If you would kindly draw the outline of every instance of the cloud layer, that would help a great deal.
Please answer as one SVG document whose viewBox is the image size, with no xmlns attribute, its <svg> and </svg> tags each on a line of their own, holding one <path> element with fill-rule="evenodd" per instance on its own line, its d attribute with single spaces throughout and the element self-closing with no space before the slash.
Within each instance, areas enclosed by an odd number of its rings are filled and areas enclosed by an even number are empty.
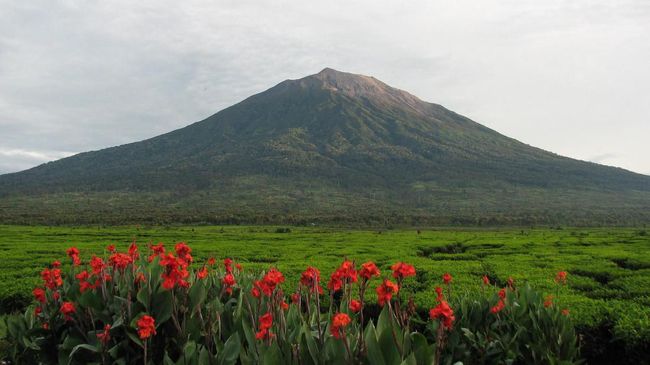
<svg viewBox="0 0 650 365">
<path fill-rule="evenodd" d="M 521 141 L 564 155 L 650 173 L 650 143 L 650 69 L 650 4 L 646 1 L 532 1 L 333 1 L 323 2 L 287 1 L 260 2 L 234 1 L 18 1 L 0 0 L 0 147 L 0 173 L 16 171 L 77 152 L 93 150 L 152 137 L 199 120 L 287 78 L 300 78 L 326 67 L 372 75 L 392 85 L 410 91 L 425 100 L 438 103 Z"/>
</svg>

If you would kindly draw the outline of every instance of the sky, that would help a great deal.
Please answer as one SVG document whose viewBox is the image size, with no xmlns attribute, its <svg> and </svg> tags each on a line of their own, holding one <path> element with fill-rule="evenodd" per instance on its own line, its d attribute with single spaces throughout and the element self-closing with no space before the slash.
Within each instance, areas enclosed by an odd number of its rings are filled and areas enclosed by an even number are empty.
<svg viewBox="0 0 650 365">
<path fill-rule="evenodd" d="M 282 81 L 304 77 L 328 67 L 343 71 L 370 75 L 430 102 L 438 103 L 512 138 L 565 156 L 611 165 L 650 175 L 650 0 L 544 0 L 322 1 L 194 1 L 138 0 L 112 1 L 0 0 L 0 173 L 15 172 L 80 152 L 143 140 L 191 124 Z"/>
</svg>

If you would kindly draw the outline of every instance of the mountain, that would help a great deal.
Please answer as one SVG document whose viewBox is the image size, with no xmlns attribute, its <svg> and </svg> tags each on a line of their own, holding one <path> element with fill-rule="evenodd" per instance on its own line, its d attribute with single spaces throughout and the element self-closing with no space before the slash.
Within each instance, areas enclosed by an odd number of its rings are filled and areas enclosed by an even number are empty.
<svg viewBox="0 0 650 365">
<path fill-rule="evenodd" d="M 276 223 L 339 222 L 370 224 L 635 224 L 650 222 L 650 177 L 621 169 L 567 158 L 521 143 L 449 110 L 392 87 L 372 77 L 341 72 L 327 68 L 319 73 L 296 80 L 288 80 L 189 126 L 144 141 L 79 154 L 20 172 L 0 176 L 0 223 L 108 223 L 227 222 Z"/>
</svg>

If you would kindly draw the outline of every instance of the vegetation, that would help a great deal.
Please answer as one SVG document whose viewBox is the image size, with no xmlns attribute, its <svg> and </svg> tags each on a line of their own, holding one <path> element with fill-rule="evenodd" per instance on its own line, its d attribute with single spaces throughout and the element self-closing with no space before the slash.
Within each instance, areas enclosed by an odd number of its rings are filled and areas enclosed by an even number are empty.
<svg viewBox="0 0 650 365">
<path fill-rule="evenodd" d="M 118 364 L 346 364 L 449 364 L 459 361 L 464 363 L 565 364 L 578 363 L 577 339 L 567 310 L 557 306 L 551 297 L 544 298 L 528 286 L 519 288 L 511 278 L 505 288 L 495 289 L 487 276 L 483 276 L 480 293 L 467 293 L 453 300 L 454 278 L 446 272 L 435 292 L 435 305 L 423 317 L 419 313 L 406 286 L 418 272 L 412 265 L 396 261 L 384 275 L 371 260 L 360 265 L 345 259 L 332 274 L 324 289 L 319 269 L 310 266 L 303 271 L 296 289 L 290 296 L 283 292 L 284 275 L 274 267 L 256 275 L 227 257 L 220 266 L 214 258 L 193 265 L 192 248 L 181 242 L 168 252 L 162 244 L 151 245 L 145 252 L 133 242 L 123 253 L 110 244 L 102 255 L 84 260 L 76 246 L 66 250 L 70 265 L 65 275 L 58 260 L 41 271 L 41 283 L 33 290 L 34 304 L 23 314 L 6 318 L 10 360 L 17 363 Z M 375 288 L 380 314 L 374 317 L 364 295 Z M 558 272 L 555 279 L 557 286 L 566 285 L 566 272 Z"/>
<path fill-rule="evenodd" d="M 579 229 L 571 228 L 541 229 L 438 229 L 369 231 L 314 227 L 292 227 L 288 230 L 278 226 L 112 227 L 46 227 L 0 226 L 0 249 L 3 265 L 0 271 L 0 297 L 4 313 L 22 309 L 32 301 L 31 290 L 40 283 L 39 272 L 55 258 L 67 263 L 66 248 L 73 245 L 79 248 L 83 258 L 102 251 L 108 243 L 124 246 L 134 240 L 142 245 L 161 242 L 171 244 L 184 240 L 191 244 L 195 260 L 200 263 L 210 257 L 221 259 L 232 257 L 254 273 L 275 266 L 285 275 L 284 291 L 289 294 L 297 289 L 296 283 L 307 266 L 317 266 L 325 276 L 334 271 L 345 256 L 358 262 L 374 261 L 382 272 L 389 273 L 391 265 L 399 259 L 414 265 L 418 275 L 404 282 L 402 292 L 412 294 L 417 308 L 427 309 L 436 306 L 435 289 L 444 273 L 450 273 L 454 278 L 450 302 L 460 322 L 462 317 L 457 314 L 471 310 L 470 302 L 472 294 L 481 292 L 481 279 L 485 274 L 493 284 L 503 288 L 511 276 L 520 289 L 529 284 L 540 292 L 539 297 L 554 295 L 557 308 L 568 308 L 581 340 L 582 355 L 591 363 L 642 363 L 650 347 L 650 236 L 645 229 Z M 553 279 L 558 271 L 567 271 L 569 284 L 559 287 Z M 370 290 L 367 299 L 371 304 L 377 300 L 374 290 Z"/>
</svg>

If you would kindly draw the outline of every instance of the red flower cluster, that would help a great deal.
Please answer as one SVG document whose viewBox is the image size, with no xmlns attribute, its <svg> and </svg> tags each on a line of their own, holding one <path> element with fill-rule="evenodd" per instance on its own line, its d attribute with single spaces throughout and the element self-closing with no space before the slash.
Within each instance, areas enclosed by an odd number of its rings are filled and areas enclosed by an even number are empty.
<svg viewBox="0 0 650 365">
<path fill-rule="evenodd" d="M 333 316 L 332 323 L 330 327 L 330 331 L 333 337 L 337 339 L 346 337 L 345 336 L 344 328 L 350 324 L 351 320 L 347 314 L 343 313 L 338 313 Z"/>
<path fill-rule="evenodd" d="M 68 256 L 72 259 L 72 262 L 74 266 L 79 266 L 81 263 L 81 261 L 79 257 L 80 252 L 79 251 L 76 247 L 69 247 L 66 252 Z"/>
<path fill-rule="evenodd" d="M 567 280 L 567 272 L 565 271 L 559 271 L 556 275 L 555 281 L 559 284 L 566 284 Z"/>
<path fill-rule="evenodd" d="M 380 275 L 380 271 L 377 267 L 375 263 L 371 262 L 367 262 L 361 265 L 361 270 L 359 270 L 359 275 L 364 279 L 367 281 L 374 277 L 379 277 Z"/>
<path fill-rule="evenodd" d="M 256 339 L 260 340 L 265 339 L 269 339 L 273 337 L 273 335 L 270 331 L 273 323 L 273 319 L 272 314 L 268 312 L 259 318 L 259 330 L 256 334 Z"/>
<path fill-rule="evenodd" d="M 184 261 L 185 262 L 185 266 L 187 266 L 193 262 L 193 258 L 191 255 L 192 250 L 191 249 L 187 244 L 183 242 L 180 242 L 175 245 L 175 250 L 177 255 L 179 259 Z"/>
<path fill-rule="evenodd" d="M 441 299 L 438 305 L 430 310 L 429 315 L 432 320 L 438 319 L 441 321 L 443 328 L 447 329 L 451 329 L 455 320 L 454 312 L 447 302 L 447 301 Z"/>
<path fill-rule="evenodd" d="M 483 284 L 487 286 L 490 285 L 490 281 L 487 275 L 484 275 L 482 279 L 483 280 Z"/>
<path fill-rule="evenodd" d="M 495 314 L 498 313 L 505 308 L 506 289 L 502 288 L 498 293 L 499 299 L 498 303 L 490 309 L 491 313 Z"/>
<path fill-rule="evenodd" d="M 545 298 L 544 302 L 543 304 L 545 308 L 551 307 L 553 305 L 553 301 L 554 297 L 553 295 L 547 295 Z"/>
<path fill-rule="evenodd" d="M 362 308 L 362 303 L 359 301 L 354 299 L 350 301 L 349 308 L 352 312 L 356 313 L 360 311 Z"/>
<path fill-rule="evenodd" d="M 383 307 L 385 303 L 390 301 L 393 295 L 398 293 L 399 289 L 398 285 L 390 281 L 391 280 L 384 279 L 383 283 L 379 286 L 378 286 L 376 290 L 378 298 L 378 304 Z"/>
<path fill-rule="evenodd" d="M 391 266 L 391 268 L 393 271 L 393 277 L 399 280 L 400 280 L 407 277 L 414 276 L 416 275 L 416 271 L 414 267 L 411 265 L 402 262 L 398 262 Z"/>
<path fill-rule="evenodd" d="M 128 255 L 130 256 L 132 262 L 135 262 L 139 257 L 138 248 L 134 241 L 129 247 L 128 251 Z"/>
<path fill-rule="evenodd" d="M 129 264 L 133 263 L 133 260 L 131 255 L 120 253 L 114 252 L 109 258 L 109 264 L 115 269 L 117 269 L 121 271 L 124 271 Z"/>
<path fill-rule="evenodd" d="M 148 262 L 152 262 L 156 257 L 160 257 L 161 258 L 164 256 L 165 252 L 164 244 L 163 243 L 159 243 L 159 244 L 150 246 L 151 254 L 148 259 Z"/>
<path fill-rule="evenodd" d="M 197 278 L 201 280 L 205 279 L 208 275 L 209 274 L 208 270 L 206 266 L 203 266 L 197 273 Z"/>
<path fill-rule="evenodd" d="M 345 260 L 335 272 L 331 274 L 330 280 L 327 285 L 328 289 L 334 292 L 341 290 L 345 284 L 357 282 L 357 272 L 352 261 Z"/>
<path fill-rule="evenodd" d="M 111 326 L 110 324 L 106 324 L 104 328 L 103 332 L 97 334 L 96 336 L 100 343 L 105 346 L 109 343 L 110 339 L 110 332 Z"/>
<path fill-rule="evenodd" d="M 225 292 L 229 295 L 231 295 L 233 290 L 233 287 L 236 283 L 234 276 L 232 273 L 227 273 L 222 280 L 223 285 L 224 283 L 225 288 Z"/>
<path fill-rule="evenodd" d="M 52 264 L 53 268 L 51 269 L 45 268 L 41 273 L 41 277 L 43 281 L 46 288 L 53 290 L 63 285 L 63 281 L 61 277 L 61 270 L 59 269 L 60 263 L 59 265 L 58 261 Z"/>
<path fill-rule="evenodd" d="M 452 282 L 453 278 L 449 273 L 444 273 L 442 277 L 443 282 L 448 285 L 449 284 Z"/>
<path fill-rule="evenodd" d="M 35 300 L 41 303 L 45 303 L 46 301 L 46 291 L 41 288 L 38 287 L 34 288 L 32 293 L 33 293 Z"/>
<path fill-rule="evenodd" d="M 156 334 L 155 323 L 155 319 L 148 315 L 144 315 L 137 321 L 138 333 L 140 340 L 147 340 L 152 336 Z"/>
<path fill-rule="evenodd" d="M 80 274 L 75 275 L 79 282 L 80 292 L 83 293 L 87 290 L 97 288 L 100 284 L 100 280 L 98 279 L 94 279 L 96 280 L 92 283 L 87 280 L 90 278 L 90 274 L 85 270 L 78 273 Z"/>
<path fill-rule="evenodd" d="M 163 282 L 162 287 L 169 290 L 177 286 L 184 287 L 189 287 L 189 283 L 186 279 L 189 275 L 187 268 L 187 262 L 181 258 L 177 258 L 171 253 L 167 253 L 160 261 L 160 265 L 164 266 L 165 270 L 162 274 Z"/>
<path fill-rule="evenodd" d="M 307 288 L 308 288 L 311 293 L 315 293 L 322 294 L 323 290 L 320 284 L 320 271 L 313 267 L 309 267 L 301 274 L 300 283 Z"/>
<path fill-rule="evenodd" d="M 74 303 L 70 302 L 65 302 L 61 305 L 60 310 L 60 314 L 61 312 L 64 316 L 66 321 L 68 321 L 72 320 L 72 319 L 71 315 L 75 313 L 76 309 Z"/>
<path fill-rule="evenodd" d="M 260 293 L 264 293 L 269 298 L 273 293 L 278 284 L 282 283 L 285 279 L 282 273 L 276 269 L 272 267 L 266 274 L 262 279 L 254 282 L 254 287 L 252 290 L 252 294 L 256 297 L 260 298 Z"/>
</svg>

